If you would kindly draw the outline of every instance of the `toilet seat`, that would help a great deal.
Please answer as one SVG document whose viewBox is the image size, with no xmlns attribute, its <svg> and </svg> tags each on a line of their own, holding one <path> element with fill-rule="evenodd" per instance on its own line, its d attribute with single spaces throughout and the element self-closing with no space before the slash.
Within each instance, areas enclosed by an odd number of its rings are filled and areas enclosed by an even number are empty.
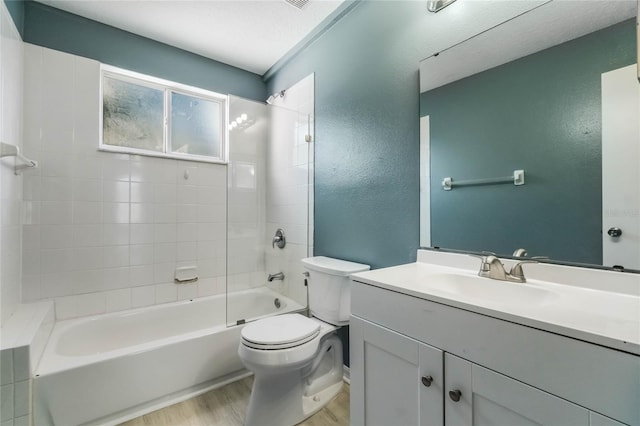
<svg viewBox="0 0 640 426">
<path fill-rule="evenodd" d="M 286 349 L 302 345 L 314 339 L 320 334 L 321 326 L 317 322 L 299 314 L 286 314 L 258 320 L 244 327 L 241 332 L 242 343 L 247 346 L 255 349 L 268 350 L 275 350 Z"/>
</svg>

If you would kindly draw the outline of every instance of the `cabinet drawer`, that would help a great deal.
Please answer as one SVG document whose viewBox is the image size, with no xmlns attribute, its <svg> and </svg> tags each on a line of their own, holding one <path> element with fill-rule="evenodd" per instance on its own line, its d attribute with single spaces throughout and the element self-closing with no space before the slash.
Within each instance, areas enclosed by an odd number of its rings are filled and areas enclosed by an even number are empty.
<svg viewBox="0 0 640 426">
<path fill-rule="evenodd" d="M 503 374 L 627 424 L 640 424 L 640 411 L 637 405 L 640 400 L 640 357 L 540 330 L 372 286 L 353 281 L 352 292 L 352 314 L 376 323 Z"/>
</svg>

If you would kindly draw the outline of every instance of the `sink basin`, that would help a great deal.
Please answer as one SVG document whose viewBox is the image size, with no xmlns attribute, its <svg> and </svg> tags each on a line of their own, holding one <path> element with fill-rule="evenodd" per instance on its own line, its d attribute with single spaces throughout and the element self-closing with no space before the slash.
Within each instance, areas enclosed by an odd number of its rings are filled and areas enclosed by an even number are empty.
<svg viewBox="0 0 640 426">
<path fill-rule="evenodd" d="M 450 294 L 467 299 L 511 305 L 543 305 L 549 303 L 558 297 L 556 293 L 547 289 L 532 284 L 508 282 L 481 277 L 473 275 L 446 273 L 440 273 L 429 276 L 429 286 L 441 292 Z"/>
</svg>

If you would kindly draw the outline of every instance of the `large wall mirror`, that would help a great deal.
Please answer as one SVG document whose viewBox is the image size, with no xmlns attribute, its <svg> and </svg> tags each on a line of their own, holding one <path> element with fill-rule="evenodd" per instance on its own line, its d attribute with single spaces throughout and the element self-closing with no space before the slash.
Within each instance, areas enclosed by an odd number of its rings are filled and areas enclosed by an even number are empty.
<svg viewBox="0 0 640 426">
<path fill-rule="evenodd" d="M 487 251 L 511 256 L 517 248 L 525 248 L 529 257 L 546 256 L 554 261 L 640 270 L 640 86 L 637 68 L 637 1 L 554 1 L 544 3 L 420 62 L 421 167 L 421 246 L 475 252 Z"/>
</svg>

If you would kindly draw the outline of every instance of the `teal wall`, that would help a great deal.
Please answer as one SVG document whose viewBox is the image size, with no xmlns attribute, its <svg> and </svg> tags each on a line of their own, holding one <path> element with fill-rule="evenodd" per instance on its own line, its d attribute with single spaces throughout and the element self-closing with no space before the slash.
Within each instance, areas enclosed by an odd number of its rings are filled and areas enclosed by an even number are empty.
<svg viewBox="0 0 640 426">
<path fill-rule="evenodd" d="M 32 1 L 25 1 L 24 6 L 24 28 L 22 32 L 24 41 L 33 44 L 97 60 L 103 63 L 154 76 L 226 94 L 230 93 L 245 98 L 262 101 L 266 100 L 266 86 L 259 75 L 225 64 L 143 37 Z M 13 5 L 10 9 L 14 18 L 21 12 Z"/>
<path fill-rule="evenodd" d="M 419 86 L 418 63 L 421 57 L 419 40 L 424 29 L 423 20 L 427 15 L 425 2 L 407 1 L 363 1 L 313 43 L 295 57 L 268 80 L 269 92 L 286 88 L 313 72 L 315 76 L 315 216 L 314 249 L 316 255 L 325 255 L 362 262 L 377 268 L 414 261 L 419 243 Z"/>
<path fill-rule="evenodd" d="M 4 1 L 18 31 L 23 38 L 24 32 L 24 0 L 4 0 Z"/>
<path fill-rule="evenodd" d="M 509 254 L 518 247 L 526 247 L 531 255 L 549 256 L 553 259 L 602 265 L 601 73 L 636 63 L 635 23 L 633 19 L 422 94 L 420 115 L 430 115 L 431 153 L 431 217 L 432 245 L 448 248 Z M 501 185 L 455 188 L 451 191 L 442 191 L 441 182 L 446 175 L 461 180 L 510 175 L 515 168 L 527 171 L 525 186 Z"/>
</svg>

